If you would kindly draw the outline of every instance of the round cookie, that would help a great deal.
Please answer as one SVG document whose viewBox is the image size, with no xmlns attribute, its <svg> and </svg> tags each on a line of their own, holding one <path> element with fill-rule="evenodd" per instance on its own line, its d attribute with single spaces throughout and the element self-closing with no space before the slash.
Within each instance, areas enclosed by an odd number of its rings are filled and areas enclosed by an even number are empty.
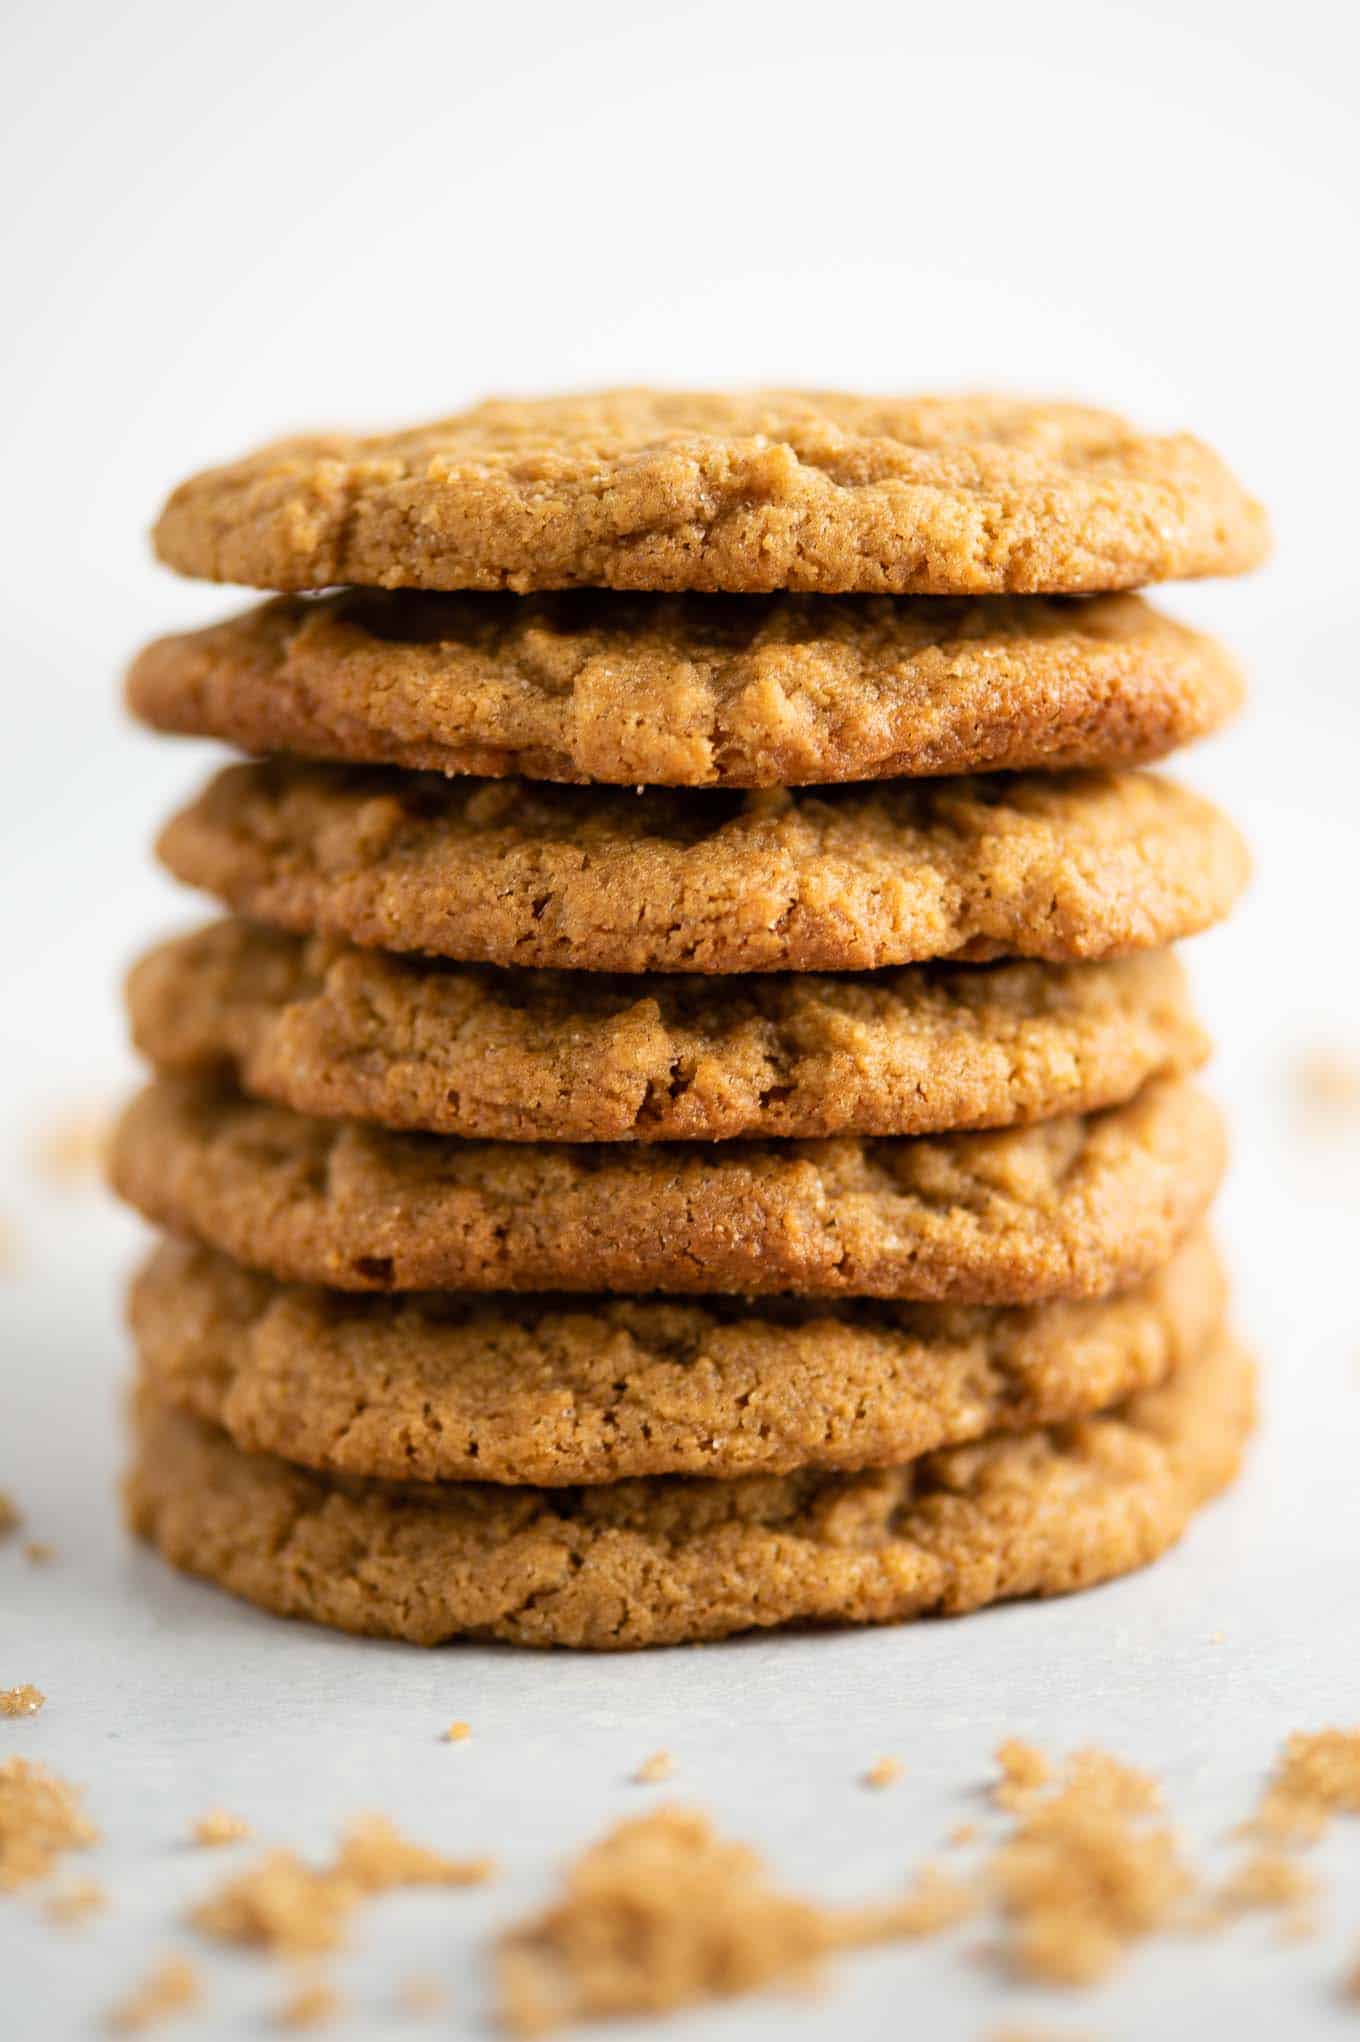
<svg viewBox="0 0 1360 2042">
<path fill-rule="evenodd" d="M 367 946 L 497 964 L 626 972 L 859 970 L 945 958 L 974 961 L 1008 954 L 1071 962 L 1163 946 L 1219 919 L 1245 884 L 1246 852 L 1233 826 L 1205 800 L 1151 774 L 1014 775 L 789 792 L 580 789 L 519 781 L 449 781 L 425 774 L 276 760 L 227 768 L 164 828 L 157 849 L 171 872 L 252 918 L 303 933 L 344 937 Z"/>
<path fill-rule="evenodd" d="M 1153 1083 L 1132 1102 L 1099 1114 L 1065 1116 L 1015 1130 L 903 1139 L 673 1145 L 486 1144 L 306 1118 L 196 1081 L 164 1079 L 135 1099 L 116 1130 L 110 1167 L 116 1189 L 153 1220 L 279 1278 L 352 1290 L 542 1290 L 880 1297 L 1004 1304 L 1103 1294 L 1138 1280 L 1165 1262 L 1203 1213 L 1221 1177 L 1225 1149 L 1218 1111 L 1187 1083 Z"/>
<path fill-rule="evenodd" d="M 1113 1298 L 1009 1309 L 931 1305 L 666 1302 L 655 1299 L 481 1300 L 444 1293 L 378 1299 L 276 1284 L 202 1248 L 167 1242 L 145 1266 L 131 1289 L 130 1318 L 144 1381 L 159 1401 L 213 1422 L 245 1450 L 270 1452 L 321 1470 L 395 1479 L 561 1485 L 676 1474 L 722 1477 L 897 1464 L 934 1449 L 1087 1415 L 1157 1383 L 1200 1351 L 1222 1322 L 1225 1286 L 1217 1256 L 1201 1234 L 1141 1287 Z"/>
<path fill-rule="evenodd" d="M 348 584 L 435 589 L 549 589 L 583 586 L 638 590 L 905 594 L 1066 593 L 1121 589 L 1181 576 L 1239 572 L 1258 564 L 1269 547 L 1265 516 L 1211 450 L 1189 435 L 1147 436 L 1105 410 L 1005 396 L 870 397 L 815 391 L 764 390 L 722 395 L 638 389 L 487 403 L 429 425 L 362 438 L 338 433 L 293 437 L 185 481 L 168 500 L 153 534 L 158 557 L 183 573 L 286 591 Z"/>
<path fill-rule="evenodd" d="M 134 966 L 127 988 L 135 1045 L 167 1075 L 228 1076 L 247 1094 L 327 1117 L 349 1117 L 399 1128 L 502 1140 L 657 1140 L 912 1134 L 1017 1123 L 1122 1102 L 1153 1077 L 1184 1075 L 1204 1061 L 1209 1043 L 1192 1014 L 1181 964 L 1167 951 L 1084 965 L 921 966 L 840 977 L 800 974 L 714 980 L 517 971 L 406 958 L 226 920 L 157 947 Z"/>
<path fill-rule="evenodd" d="M 163 638 L 144 649 L 128 673 L 127 700 L 134 714 L 159 730 L 220 739 L 249 751 L 494 777 L 517 774 L 550 781 L 748 787 L 914 777 L 997 769 L 1110 767 L 1150 761 L 1218 726 L 1240 705 L 1243 684 L 1234 662 L 1216 643 L 1123 594 L 1086 600 L 640 597 L 591 590 L 539 597 L 391 594 L 349 589 L 317 599 L 281 599 L 213 627 Z"/>
<path fill-rule="evenodd" d="M 129 1525 L 174 1564 L 271 1610 L 352 1631 L 434 1644 L 460 1635 L 605 1650 L 671 1644 L 798 1622 L 883 1624 L 933 1613 L 958 1614 L 1005 1598 L 1072 1591 L 1145 1565 L 1177 1540 L 1195 1510 L 1234 1478 L 1253 1420 L 1254 1370 L 1238 1345 L 1219 1337 L 1161 1388 L 1138 1395 L 1108 1415 L 929 1455 L 898 1469 L 852 1474 L 807 1472 L 724 1481 L 661 1478 L 562 1490 L 470 1484 L 392 1485 L 303 1471 L 273 1457 L 246 1455 L 214 1428 L 142 1396 L 125 1502 Z"/>
</svg>

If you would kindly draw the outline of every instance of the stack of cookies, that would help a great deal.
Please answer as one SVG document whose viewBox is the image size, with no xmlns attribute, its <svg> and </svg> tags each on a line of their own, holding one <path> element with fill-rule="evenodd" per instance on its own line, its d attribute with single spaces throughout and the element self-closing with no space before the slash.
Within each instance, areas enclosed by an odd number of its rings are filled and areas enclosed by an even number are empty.
<svg viewBox="0 0 1360 2042">
<path fill-rule="evenodd" d="M 1247 570 L 1265 553 L 1264 515 L 1202 443 L 1142 435 L 1105 412 L 1005 399 L 887 400 L 779 392 L 727 397 L 635 392 L 483 406 L 433 426 L 375 438 L 294 438 L 183 484 L 157 525 L 159 556 L 182 572 L 283 592 L 226 623 L 150 645 L 131 670 L 130 705 L 154 729 L 222 739 L 246 752 L 164 829 L 160 857 L 230 915 L 145 957 L 129 982 L 134 1035 L 157 1075 L 121 1123 L 113 1166 L 118 1190 L 167 1233 L 131 1293 L 139 1369 L 129 1518 L 171 1561 L 276 1611 L 429 1643 L 461 1635 L 596 1648 L 674 1642 L 799 1621 L 883 1622 L 1085 1586 L 1153 1559 L 1233 1474 L 1252 1418 L 1251 1367 L 1226 1328 L 1223 1275 L 1204 1227 L 1225 1157 L 1219 1115 L 1191 1080 L 1207 1051 L 1170 946 L 1223 916 L 1245 881 L 1234 828 L 1202 799 L 1139 767 L 1220 724 L 1239 703 L 1240 677 L 1224 651 L 1126 592 L 1151 580 Z"/>
</svg>

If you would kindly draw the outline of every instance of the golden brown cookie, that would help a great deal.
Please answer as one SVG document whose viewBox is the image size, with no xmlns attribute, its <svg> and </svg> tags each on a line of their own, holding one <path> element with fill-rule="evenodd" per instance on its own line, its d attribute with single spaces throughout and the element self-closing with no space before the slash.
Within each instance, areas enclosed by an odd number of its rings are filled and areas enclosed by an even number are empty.
<svg viewBox="0 0 1360 2042">
<path fill-rule="evenodd" d="M 1084 965 L 919 966 L 851 976 L 771 975 L 722 981 L 523 971 L 405 958 L 227 920 L 159 946 L 136 965 L 127 992 L 136 1046 L 166 1074 L 231 1077 L 245 1093 L 326 1117 L 351 1117 L 394 1127 L 503 1140 L 658 1140 L 919 1133 L 1016 1123 L 1123 1102 L 1152 1077 L 1186 1075 L 1203 1061 L 1209 1045 L 1190 1008 L 1183 970 L 1167 951 Z"/>
<path fill-rule="evenodd" d="M 164 1079 L 134 1100 L 115 1134 L 111 1168 L 116 1189 L 153 1220 L 279 1278 L 354 1290 L 535 1290 L 832 1295 L 1010 1303 L 1105 1293 L 1138 1280 L 1165 1262 L 1203 1213 L 1221 1175 L 1225 1151 L 1219 1115 L 1206 1098 L 1187 1083 L 1154 1083 L 1128 1105 L 998 1132 L 877 1140 L 666 1145 L 487 1144 L 306 1118 L 196 1081 Z"/>
<path fill-rule="evenodd" d="M 227 768 L 163 830 L 158 849 L 169 870 L 252 918 L 304 933 L 346 937 L 365 945 L 480 962 L 617 971 L 855 970 L 943 958 L 974 960 L 1012 954 L 1066 962 L 1164 946 L 1220 918 L 1245 884 L 1247 855 L 1231 823 L 1203 799 L 1151 774 L 1016 775 L 787 792 L 580 789 L 514 780 L 462 782 L 386 769 L 271 761 Z"/>
<path fill-rule="evenodd" d="M 1157 1383 L 1200 1351 L 1222 1322 L 1225 1286 L 1216 1254 L 1202 1233 L 1142 1286 L 1114 1298 L 1009 1309 L 964 1306 L 624 1299 L 479 1299 L 445 1293 L 378 1299 L 279 1284 L 199 1247 L 167 1242 L 147 1262 L 132 1289 L 129 1314 L 145 1382 L 159 1401 L 215 1423 L 240 1446 L 332 1472 L 423 1481 L 465 1480 L 554 1486 L 673 1474 L 716 1476 L 892 1465 L 945 1446 L 1087 1415 Z"/>
<path fill-rule="evenodd" d="M 433 1644 L 460 1635 L 610 1650 L 682 1642 L 797 1622 L 882 1624 L 932 1613 L 958 1614 L 1004 1598 L 1073 1591 L 1146 1564 L 1178 1539 L 1194 1510 L 1233 1478 L 1253 1421 L 1254 1371 L 1240 1347 L 1220 1337 L 1160 1389 L 1139 1394 L 1109 1415 L 945 1451 L 890 1470 L 853 1474 L 811 1472 L 723 1481 L 666 1477 L 562 1490 L 470 1484 L 396 1485 L 305 1472 L 279 1459 L 245 1454 L 216 1429 L 142 1395 L 126 1506 L 130 1525 L 173 1563 L 271 1610 L 353 1631 Z"/>
<path fill-rule="evenodd" d="M 1183 576 L 1239 572 L 1260 563 L 1269 545 L 1264 514 L 1209 448 L 1188 435 L 1149 437 L 1107 411 L 1003 396 L 874 398 L 808 390 L 700 394 L 639 389 L 488 403 L 430 425 L 363 438 L 335 433 L 290 438 L 184 482 L 171 496 L 154 531 L 159 558 L 189 575 L 291 591 L 352 583 L 390 587 L 535 590 L 579 586 L 666 591 L 968 594 L 1101 591 Z"/>
<path fill-rule="evenodd" d="M 158 640 L 141 653 L 128 674 L 127 699 L 135 715 L 162 731 L 223 739 L 248 751 L 480 775 L 604 783 L 750 787 L 1033 768 L 1112 767 L 1150 761 L 1218 726 L 1240 705 L 1243 684 L 1234 662 L 1218 645 L 1124 594 L 1086 600 L 641 597 L 589 590 L 531 598 L 344 591 L 317 599 L 282 599 L 215 626 Z"/>
</svg>

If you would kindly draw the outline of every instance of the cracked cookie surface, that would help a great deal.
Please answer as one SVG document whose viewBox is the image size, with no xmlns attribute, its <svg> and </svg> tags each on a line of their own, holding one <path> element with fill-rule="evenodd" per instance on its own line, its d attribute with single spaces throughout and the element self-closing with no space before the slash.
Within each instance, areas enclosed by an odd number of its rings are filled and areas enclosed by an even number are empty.
<svg viewBox="0 0 1360 2042">
<path fill-rule="evenodd" d="M 213 1422 L 242 1447 L 327 1471 L 417 1481 L 465 1480 L 555 1486 L 674 1474 L 718 1476 L 893 1465 L 938 1448 L 1087 1415 L 1159 1383 L 1200 1351 L 1222 1322 L 1225 1289 L 1219 1260 L 1202 1234 L 1141 1286 L 1113 1298 L 1017 1308 L 637 1299 L 475 1299 L 446 1293 L 374 1298 L 275 1283 L 200 1247 L 162 1244 L 133 1283 L 129 1315 L 144 1380 L 162 1402 Z"/>
<path fill-rule="evenodd" d="M 1148 436 L 1106 410 L 1002 396 L 878 398 L 817 391 L 762 390 L 729 395 L 637 389 L 486 403 L 432 424 L 364 437 L 337 433 L 296 436 L 192 477 L 173 492 L 154 530 L 158 557 L 186 574 L 289 591 L 353 583 L 385 587 L 534 590 L 581 586 L 662 591 L 972 594 L 1117 590 L 1182 576 L 1239 572 L 1258 564 L 1269 548 L 1265 515 L 1211 450 L 1190 435 Z"/>
<path fill-rule="evenodd" d="M 131 1104 L 114 1135 L 110 1173 L 117 1191 L 155 1221 L 279 1278 L 352 1290 L 542 1290 L 888 1297 L 1002 1304 L 1105 1293 L 1138 1280 L 1165 1262 L 1203 1214 L 1224 1167 L 1222 1120 L 1206 1097 L 1186 1082 L 1155 1082 L 1122 1107 L 995 1132 L 888 1139 L 674 1145 L 481 1143 L 312 1119 L 194 1080 L 161 1079 Z"/>
<path fill-rule="evenodd" d="M 1160 1388 L 1137 1395 L 1107 1415 L 931 1454 L 896 1469 L 851 1474 L 812 1472 L 724 1481 L 667 1477 L 564 1490 L 470 1484 L 392 1485 L 306 1472 L 274 1457 L 246 1455 L 217 1430 L 142 1395 L 125 1498 L 129 1524 L 172 1562 L 270 1610 L 356 1632 L 434 1644 L 460 1635 L 607 1650 L 670 1644 L 797 1622 L 880 1623 L 967 1611 L 1004 1598 L 1072 1591 L 1145 1565 L 1178 1539 L 1194 1511 L 1233 1478 L 1253 1422 L 1254 1372 L 1240 1347 L 1222 1336 Z"/>
<path fill-rule="evenodd" d="M 167 1075 L 230 1076 L 243 1092 L 309 1113 L 409 1129 L 502 1140 L 663 1140 L 919 1133 L 1019 1123 L 1122 1102 L 1153 1077 L 1184 1075 L 1202 1063 L 1209 1045 L 1191 1011 L 1183 970 L 1171 953 L 1155 952 L 1099 964 L 918 967 L 839 977 L 799 974 L 724 979 L 636 978 L 444 964 L 226 920 L 157 947 L 133 967 L 127 991 L 136 1047 Z"/>
<path fill-rule="evenodd" d="M 590 590 L 543 597 L 389 595 L 350 589 L 316 599 L 281 599 L 215 626 L 162 638 L 144 649 L 130 668 L 126 697 L 134 713 L 160 731 L 218 738 L 248 751 L 493 777 L 516 774 L 555 781 L 751 787 L 1037 768 L 1111 767 L 1151 761 L 1220 725 L 1240 705 L 1242 682 L 1224 649 L 1127 594 L 1086 600 L 640 597 Z"/>
<path fill-rule="evenodd" d="M 1075 962 L 1164 946 L 1219 919 L 1246 883 L 1246 852 L 1230 821 L 1205 800 L 1153 774 L 1004 775 L 798 791 L 580 789 L 519 780 L 449 781 L 428 774 L 275 760 L 226 768 L 163 829 L 157 849 L 171 872 L 252 918 L 301 933 L 342 936 L 366 946 L 496 964 L 620 971 L 859 970 L 945 958 L 973 961 L 1011 955 Z"/>
</svg>

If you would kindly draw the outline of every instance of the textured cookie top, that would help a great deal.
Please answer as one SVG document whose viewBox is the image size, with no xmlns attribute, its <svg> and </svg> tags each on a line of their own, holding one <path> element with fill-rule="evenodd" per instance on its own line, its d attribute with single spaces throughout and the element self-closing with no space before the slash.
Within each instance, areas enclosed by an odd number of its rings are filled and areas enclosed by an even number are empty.
<svg viewBox="0 0 1360 2042">
<path fill-rule="evenodd" d="M 159 730 L 219 738 L 248 750 L 493 777 L 516 773 L 557 781 L 753 787 L 1023 768 L 1130 765 L 1157 757 L 1224 722 L 1241 700 L 1240 674 L 1221 647 L 1126 595 L 1079 601 L 978 599 L 635 597 L 589 590 L 544 597 L 382 595 L 353 589 L 330 597 L 282 599 L 214 627 L 161 639 L 143 650 L 128 675 L 128 704 Z"/>
<path fill-rule="evenodd" d="M 276 1277 L 352 1290 L 458 1289 L 832 1295 L 1009 1303 L 1107 1293 L 1159 1268 L 1202 1215 L 1223 1170 L 1223 1135 L 1217 1110 L 1189 1084 L 1154 1083 L 1128 1105 L 1005 1131 L 907 1139 L 672 1145 L 545 1145 L 466 1142 L 306 1118 L 192 1081 L 162 1079 L 132 1103 L 115 1134 L 111 1169 L 117 1190 L 154 1220 Z"/>
<path fill-rule="evenodd" d="M 1000 396 L 885 398 L 777 390 L 728 395 L 619 390 L 556 398 L 491 401 L 431 425 L 364 438 L 332 433 L 291 438 L 188 480 L 172 494 L 154 531 L 159 558 L 187 574 L 289 591 L 338 585 L 525 591 L 579 586 L 666 591 L 970 594 L 1110 591 L 1174 577 L 1237 572 L 1259 564 L 1269 544 L 1264 514 L 1210 450 L 1190 435 L 1147 436 L 1104 410 Z"/>
<path fill-rule="evenodd" d="M 1067 961 L 1164 946 L 1224 914 L 1246 879 L 1246 853 L 1232 825 L 1207 802 L 1152 774 L 1008 775 L 792 792 L 579 789 L 513 780 L 459 782 L 395 770 L 269 761 L 227 768 L 163 830 L 158 850 L 171 871 L 255 919 L 304 933 L 342 936 L 365 945 L 482 962 L 629 972 L 862 969 L 946 958 L 972 960 L 1015 955 Z"/>
<path fill-rule="evenodd" d="M 856 975 L 783 974 L 722 980 L 506 970 L 399 957 L 227 920 L 165 944 L 143 958 L 129 977 L 128 998 L 136 1047 L 167 1074 L 231 1077 L 244 1092 L 310 1113 L 454 1135 L 518 1141 L 718 1140 L 739 1136 L 905 1135 L 1020 1122 L 1122 1102 L 1153 1077 L 1185 1074 L 1203 1062 L 1209 1044 L 1191 1013 L 1180 963 L 1165 951 L 1087 965 L 920 966 Z"/>
<path fill-rule="evenodd" d="M 216 1429 L 143 1396 L 126 1502 L 130 1524 L 175 1563 L 270 1609 L 351 1630 L 433 1644 L 459 1635 L 605 1650 L 677 1643 L 800 1621 L 878 1623 L 973 1609 L 1007 1597 L 1072 1591 L 1147 1563 L 1179 1537 L 1194 1509 L 1232 1480 L 1253 1421 L 1253 1369 L 1237 1345 L 1221 1339 L 1177 1371 L 1165 1387 L 1138 1395 L 1109 1415 L 930 1454 L 901 1468 L 853 1474 L 814 1472 L 719 1481 L 667 1477 L 564 1490 L 468 1484 L 392 1485 L 311 1473 L 272 1457 L 244 1454 Z"/>
<path fill-rule="evenodd" d="M 387 1478 L 562 1485 L 666 1474 L 724 1477 L 818 1467 L 889 1466 L 943 1446 L 1092 1413 L 1157 1382 L 1199 1352 L 1220 1324 L 1225 1289 L 1216 1256 L 1202 1235 L 1145 1285 L 1118 1298 L 997 1311 L 984 1307 L 619 1300 L 472 1299 L 445 1294 L 375 1299 L 279 1284 L 202 1249 L 168 1243 L 152 1257 L 133 1286 L 129 1311 L 145 1380 L 159 1399 L 220 1425 L 241 1446 L 323 1469 Z"/>
</svg>

